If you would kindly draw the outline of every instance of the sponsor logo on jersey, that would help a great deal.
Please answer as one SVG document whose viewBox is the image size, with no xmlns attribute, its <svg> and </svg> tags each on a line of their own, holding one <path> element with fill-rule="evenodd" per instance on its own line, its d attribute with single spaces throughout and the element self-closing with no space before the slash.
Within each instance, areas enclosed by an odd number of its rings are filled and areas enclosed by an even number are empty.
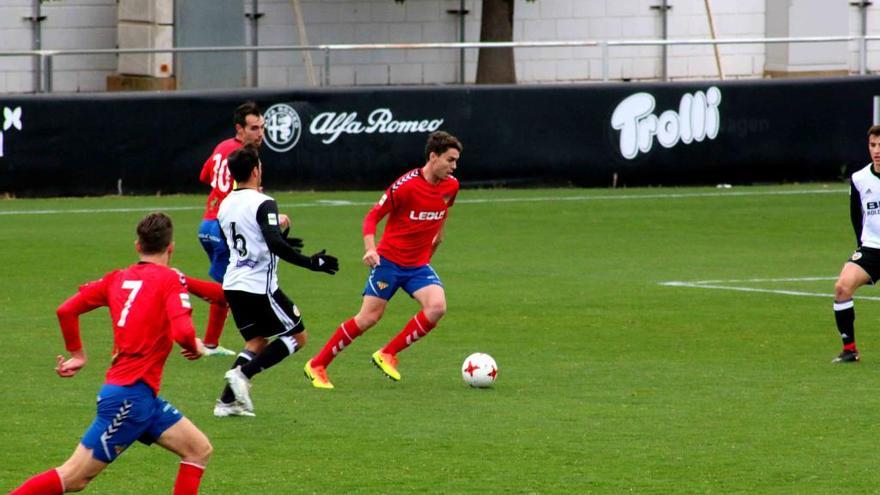
<svg viewBox="0 0 880 495">
<path fill-rule="evenodd" d="M 286 152 L 293 148 L 297 143 L 301 135 L 302 129 L 302 123 L 298 114 L 294 108 L 287 104 L 282 103 L 273 105 L 264 113 L 265 127 L 265 141 L 267 146 L 271 149 L 277 152 Z"/>
<path fill-rule="evenodd" d="M 22 131 L 22 111 L 21 107 L 12 108 L 4 107 L 3 110 L 3 123 L 1 128 L 0 126 L 0 158 L 4 157 L 4 133 L 11 130 L 15 130 Z"/>
<path fill-rule="evenodd" d="M 239 268 L 245 266 L 249 267 L 250 268 L 254 268 L 257 264 L 257 260 L 245 259 L 241 259 L 236 262 L 236 267 Z"/>
<path fill-rule="evenodd" d="M 324 112 L 317 115 L 312 121 L 309 128 L 311 134 L 319 136 L 328 136 L 322 139 L 323 144 L 330 144 L 334 142 L 343 134 L 372 134 L 376 133 L 385 134 L 429 133 L 438 130 L 443 123 L 445 119 L 399 120 L 395 120 L 392 111 L 387 108 L 380 108 L 373 111 L 367 116 L 366 121 L 358 120 L 358 112 Z"/>
<path fill-rule="evenodd" d="M 409 217 L 410 220 L 422 221 L 429 220 L 440 220 L 444 218 L 446 211 L 423 211 L 418 213 L 414 210 L 411 210 Z"/>
<path fill-rule="evenodd" d="M 656 105 L 655 99 L 651 94 L 642 92 L 631 95 L 619 103 L 612 114 L 611 128 L 620 131 L 619 150 L 625 159 L 634 159 L 640 152 L 647 153 L 653 148 L 654 136 L 663 148 L 671 148 L 680 142 L 687 144 L 694 142 L 701 142 L 705 139 L 715 139 L 720 129 L 720 113 L 719 108 L 722 98 L 720 89 L 713 86 L 704 91 L 697 91 L 692 94 L 686 93 L 680 100 L 678 111 L 670 109 L 663 112 L 658 116 L 653 113 Z"/>
<path fill-rule="evenodd" d="M 880 202 L 870 201 L 865 203 L 865 211 L 867 216 L 872 216 L 880 214 Z"/>
</svg>

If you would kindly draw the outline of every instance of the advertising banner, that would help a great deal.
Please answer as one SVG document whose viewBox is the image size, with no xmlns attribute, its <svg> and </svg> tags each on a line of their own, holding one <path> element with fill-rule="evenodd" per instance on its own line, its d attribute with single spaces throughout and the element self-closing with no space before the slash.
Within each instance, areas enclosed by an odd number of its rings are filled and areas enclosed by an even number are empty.
<svg viewBox="0 0 880 495">
<path fill-rule="evenodd" d="M 22 196 L 199 192 L 207 189 L 198 182 L 199 171 L 217 143 L 234 135 L 232 112 L 243 100 L 257 101 L 265 115 L 265 138 L 261 151 L 267 187 L 274 189 L 378 189 L 406 171 L 423 164 L 425 138 L 437 129 L 459 136 L 465 147 L 456 174 L 464 186 L 527 185 L 630 186 L 836 180 L 869 161 L 865 135 L 877 112 L 875 101 L 880 99 L 880 77 L 852 77 L 808 80 L 693 81 L 684 83 L 624 83 L 577 85 L 347 88 L 79 95 L 0 95 L 0 192 Z"/>
</svg>

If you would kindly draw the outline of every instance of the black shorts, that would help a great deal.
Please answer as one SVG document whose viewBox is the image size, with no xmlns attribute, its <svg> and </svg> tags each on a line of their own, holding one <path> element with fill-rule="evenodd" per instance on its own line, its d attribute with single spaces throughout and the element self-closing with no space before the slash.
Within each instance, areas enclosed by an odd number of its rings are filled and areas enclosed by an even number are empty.
<svg viewBox="0 0 880 495">
<path fill-rule="evenodd" d="M 880 277 L 880 249 L 862 246 L 857 249 L 849 259 L 848 261 L 857 265 L 864 269 L 871 279 L 871 283 L 874 284 Z"/>
<path fill-rule="evenodd" d="M 302 332 L 305 328 L 299 309 L 279 288 L 271 296 L 267 294 L 256 294 L 242 291 L 230 290 L 223 290 L 236 324 L 243 338 L 247 341 L 257 337 L 271 337 L 283 334 L 294 334 Z"/>
</svg>

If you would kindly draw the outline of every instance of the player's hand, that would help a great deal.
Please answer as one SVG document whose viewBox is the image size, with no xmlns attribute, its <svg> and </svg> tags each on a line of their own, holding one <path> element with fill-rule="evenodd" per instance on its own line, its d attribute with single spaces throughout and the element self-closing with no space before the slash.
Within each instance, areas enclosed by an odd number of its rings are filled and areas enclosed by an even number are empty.
<svg viewBox="0 0 880 495">
<path fill-rule="evenodd" d="M 326 254 L 326 250 L 321 250 L 320 252 L 313 254 L 310 258 L 310 269 L 314 271 L 318 271 L 327 273 L 333 275 L 339 270 L 338 259 L 331 255 Z"/>
<path fill-rule="evenodd" d="M 285 238 L 285 242 L 292 248 L 297 251 L 301 251 L 304 245 L 303 239 L 294 237 L 295 238 Z"/>
<path fill-rule="evenodd" d="M 202 340 L 198 338 L 195 339 L 196 345 L 196 350 L 194 351 L 183 348 L 180 353 L 188 360 L 196 360 L 203 356 L 204 352 L 204 346 Z"/>
<path fill-rule="evenodd" d="M 279 227 L 282 231 L 289 230 L 289 229 L 291 225 L 288 215 L 284 214 L 280 214 L 278 215 L 279 219 Z"/>
<path fill-rule="evenodd" d="M 371 268 L 375 268 L 375 267 L 380 265 L 380 258 L 378 254 L 375 249 L 369 249 L 365 254 L 362 259 L 363 263 L 367 266 Z"/>
<path fill-rule="evenodd" d="M 61 377 L 72 377 L 81 369 L 85 366 L 87 360 L 84 354 L 80 351 L 72 353 L 71 357 L 68 359 L 61 355 L 56 356 L 56 363 L 55 372 Z"/>
</svg>

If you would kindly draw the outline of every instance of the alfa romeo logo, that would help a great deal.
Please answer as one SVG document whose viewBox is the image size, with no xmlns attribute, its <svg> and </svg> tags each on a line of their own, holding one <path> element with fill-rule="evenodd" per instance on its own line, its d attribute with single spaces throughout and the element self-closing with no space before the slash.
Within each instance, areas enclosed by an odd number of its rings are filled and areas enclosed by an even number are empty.
<svg viewBox="0 0 880 495">
<path fill-rule="evenodd" d="M 283 103 L 271 106 L 264 114 L 265 126 L 265 137 L 266 145 L 271 149 L 277 152 L 286 152 L 293 148 L 297 143 L 301 135 L 302 127 L 302 123 L 298 114 L 292 106 Z"/>
</svg>

